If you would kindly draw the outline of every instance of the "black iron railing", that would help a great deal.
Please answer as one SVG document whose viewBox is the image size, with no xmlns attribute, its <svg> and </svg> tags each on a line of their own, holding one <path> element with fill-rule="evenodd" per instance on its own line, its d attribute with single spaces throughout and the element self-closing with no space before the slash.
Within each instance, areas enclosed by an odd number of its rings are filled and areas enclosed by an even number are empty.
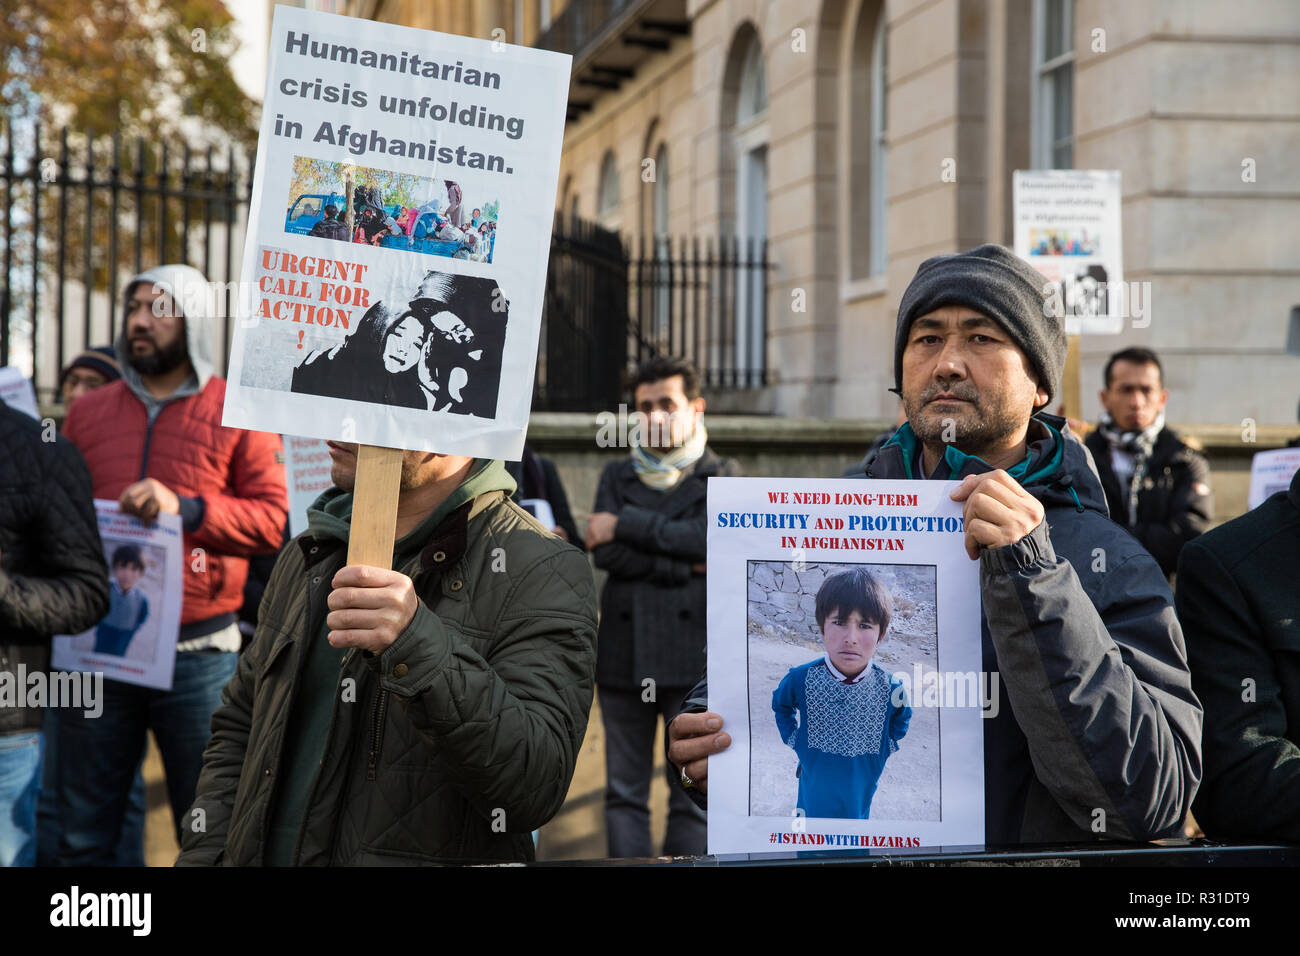
<svg viewBox="0 0 1300 956">
<path fill-rule="evenodd" d="M 533 409 L 549 411 L 590 411 L 618 404 L 627 357 L 626 342 L 628 322 L 628 263 L 619 236 L 587 221 L 557 216 L 553 228 L 543 318 L 540 334 Z"/>
<path fill-rule="evenodd" d="M 222 340 L 227 351 L 217 372 L 225 373 L 249 200 L 249 165 L 232 151 L 196 150 L 136 139 L 128 147 L 117 137 L 93 141 L 61 129 L 53 149 L 39 128 L 8 125 L 0 153 L 4 243 L 0 281 L 0 365 L 16 364 L 31 372 L 40 401 L 54 401 L 60 369 L 82 348 L 113 342 L 120 322 L 119 292 L 131 276 L 164 262 L 187 262 L 224 287 Z M 762 240 L 664 239 L 642 245 L 629 242 L 591 222 L 556 217 L 539 346 L 534 405 L 537 410 L 584 411 L 611 407 L 623 400 L 622 379 L 638 363 L 655 355 L 681 355 L 697 363 L 706 388 L 729 389 L 767 385 L 767 249 Z"/>
<path fill-rule="evenodd" d="M 4 128 L 0 189 L 3 193 L 3 274 L 0 278 L 0 366 L 16 362 L 31 369 L 39 399 L 53 400 L 60 368 L 78 349 L 113 342 L 120 314 L 118 291 L 135 274 L 165 262 L 186 262 L 200 269 L 210 281 L 226 283 L 224 343 L 230 343 L 229 317 L 234 314 L 233 287 L 243 242 L 250 188 L 249 163 L 232 149 L 214 150 L 137 139 L 125 144 L 120 135 L 92 139 L 61 128 L 51 144 L 41 125 L 9 121 Z"/>
<path fill-rule="evenodd" d="M 626 399 L 621 380 L 639 363 L 659 355 L 685 356 L 698 367 L 704 387 L 723 390 L 760 387 L 771 383 L 767 359 L 768 273 L 771 268 L 765 240 L 726 238 L 661 239 L 645 243 L 629 242 L 591 222 L 557 216 L 554 227 L 533 408 L 552 411 L 606 409 Z"/>
<path fill-rule="evenodd" d="M 770 383 L 766 354 L 768 325 L 768 272 L 772 268 L 765 239 L 726 237 L 663 238 L 638 243 L 629 264 L 634 320 L 630 328 L 629 356 L 634 363 L 662 354 L 688 356 L 700 371 L 705 387 L 724 389 L 761 387 Z"/>
</svg>

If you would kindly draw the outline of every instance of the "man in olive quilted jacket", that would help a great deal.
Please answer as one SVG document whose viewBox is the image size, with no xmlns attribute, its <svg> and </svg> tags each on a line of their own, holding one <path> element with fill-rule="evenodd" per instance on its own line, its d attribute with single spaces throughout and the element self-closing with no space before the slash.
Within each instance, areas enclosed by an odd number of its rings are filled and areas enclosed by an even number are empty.
<svg viewBox="0 0 1300 956">
<path fill-rule="evenodd" d="M 330 442 L 333 486 L 308 510 L 309 528 L 282 551 L 265 593 L 256 634 L 222 696 L 191 815 L 204 826 L 185 831 L 178 865 L 403 865 L 534 858 L 530 832 L 549 820 L 563 804 L 587 723 L 594 681 L 596 608 L 592 573 L 585 558 L 508 499 L 515 486 L 501 463 L 421 452 L 404 453 L 392 571 L 347 564 L 357 446 Z"/>
</svg>

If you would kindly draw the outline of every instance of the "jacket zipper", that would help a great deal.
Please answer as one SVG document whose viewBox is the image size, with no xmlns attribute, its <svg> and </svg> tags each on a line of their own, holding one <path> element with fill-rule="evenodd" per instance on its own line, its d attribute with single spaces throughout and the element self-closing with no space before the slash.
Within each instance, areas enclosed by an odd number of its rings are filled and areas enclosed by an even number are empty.
<svg viewBox="0 0 1300 956">
<path fill-rule="evenodd" d="M 308 794 L 308 798 L 302 821 L 295 839 L 290 858 L 290 866 L 297 866 L 306 832 L 308 815 L 319 783 L 322 767 L 318 767 Z M 329 746 L 334 737 L 334 731 L 340 697 L 338 687 L 341 683 L 343 669 L 348 659 L 347 655 L 340 667 L 340 676 L 331 710 L 331 718 L 325 746 L 325 755 L 329 754 Z M 290 696 L 287 713 L 292 714 L 305 668 L 307 655 L 300 653 L 297 665 L 296 677 L 290 691 Z M 268 837 L 271 814 L 264 814 L 262 829 L 262 846 L 265 847 Z M 308 584 L 308 610 L 307 619 L 310 624 L 313 618 L 311 606 L 312 593 Z M 282 731 L 280 742 L 280 756 L 283 756 L 284 735 Z M 316 633 L 320 628 L 313 628 L 308 633 Z M 270 805 L 274 806 L 274 788 Z"/>
<path fill-rule="evenodd" d="M 151 419 L 147 421 L 146 433 L 144 441 L 140 473 L 139 480 L 144 481 L 147 477 L 147 468 L 153 429 L 158 417 L 164 408 L 160 407 L 157 414 Z M 146 407 L 146 414 L 148 419 L 148 410 Z"/>
<path fill-rule="evenodd" d="M 367 779 L 372 782 L 377 779 L 377 763 L 382 744 L 384 724 L 388 695 L 388 691 L 381 689 L 376 699 L 373 715 L 371 734 L 371 747 L 369 753 Z"/>
</svg>

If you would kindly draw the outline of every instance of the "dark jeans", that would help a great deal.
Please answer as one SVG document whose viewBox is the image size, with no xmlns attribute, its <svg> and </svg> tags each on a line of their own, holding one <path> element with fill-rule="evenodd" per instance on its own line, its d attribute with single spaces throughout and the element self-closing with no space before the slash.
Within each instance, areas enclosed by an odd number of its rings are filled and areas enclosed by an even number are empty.
<svg viewBox="0 0 1300 956">
<path fill-rule="evenodd" d="M 30 731 L 0 735 L 0 867 L 22 866 L 29 867 L 36 863 L 36 810 L 41 790 L 42 733 Z"/>
<path fill-rule="evenodd" d="M 650 831 L 649 795 L 655 759 L 654 739 L 661 714 L 666 724 L 675 714 L 690 687 L 659 687 L 654 702 L 643 701 L 641 690 L 613 690 L 598 688 L 606 739 L 606 771 L 605 814 L 609 856 L 613 858 L 640 858 L 653 856 Z M 679 787 L 677 770 L 669 763 L 666 770 L 669 783 L 669 816 L 663 855 L 704 855 L 706 845 L 706 816 Z"/>
<path fill-rule="evenodd" d="M 49 707 L 44 714 L 43 733 L 45 752 L 41 794 L 37 812 L 37 866 L 55 866 L 62 832 L 62 823 L 59 813 L 58 755 L 59 727 L 60 723 L 57 710 Z M 136 770 L 124 817 L 121 838 L 115 851 L 113 865 L 144 867 L 144 832 L 147 798 L 141 765 Z"/>
<path fill-rule="evenodd" d="M 60 709 L 58 808 L 64 828 L 56 860 L 62 865 L 112 866 L 123 827 L 123 820 L 132 781 L 146 749 L 146 731 L 152 728 L 160 750 L 178 838 L 194 798 L 204 750 L 209 739 L 211 715 L 220 702 L 221 691 L 235 671 L 238 655 L 230 652 L 201 651 L 177 653 L 172 690 L 164 691 L 105 679 L 103 713 L 97 718 L 87 719 L 80 709 Z"/>
</svg>

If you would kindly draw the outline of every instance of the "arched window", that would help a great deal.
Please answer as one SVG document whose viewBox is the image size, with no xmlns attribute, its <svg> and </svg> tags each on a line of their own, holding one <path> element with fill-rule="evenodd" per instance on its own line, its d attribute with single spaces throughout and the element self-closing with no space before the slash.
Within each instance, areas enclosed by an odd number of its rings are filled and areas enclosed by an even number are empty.
<svg viewBox="0 0 1300 956">
<path fill-rule="evenodd" d="M 654 178 L 650 214 L 650 223 L 653 263 L 651 269 L 651 289 L 653 300 L 654 333 L 662 348 L 670 347 L 671 340 L 670 333 L 672 296 L 671 269 L 669 261 L 671 251 L 668 237 L 669 221 L 669 206 L 668 201 L 669 179 L 668 157 L 666 145 L 661 143 L 654 157 Z"/>
<path fill-rule="evenodd" d="M 767 85 L 761 40 L 754 28 L 748 27 L 739 42 L 745 44 L 741 56 L 732 132 L 735 168 L 735 234 L 740 242 L 740 261 L 736 270 L 734 356 L 738 384 L 760 384 L 765 366 L 765 272 L 757 266 L 763 242 L 767 237 L 768 189 L 767 151 L 769 139 Z"/>
<path fill-rule="evenodd" d="M 654 157 L 656 178 L 654 184 L 652 212 L 652 234 L 656 239 L 668 235 L 669 219 L 669 168 L 666 144 L 661 144 Z"/>
<path fill-rule="evenodd" d="M 883 274 L 886 269 L 886 176 L 887 148 L 886 85 L 887 49 L 885 3 L 881 0 L 863 0 L 857 13 L 850 56 L 847 104 L 850 131 L 848 201 L 850 211 L 848 227 L 849 239 L 848 274 L 854 280 Z"/>
<path fill-rule="evenodd" d="M 756 34 L 750 34 L 742 63 L 733 132 L 736 156 L 736 235 L 742 238 L 764 238 L 767 233 L 767 86 L 761 44 Z"/>
<path fill-rule="evenodd" d="M 607 150 L 602 161 L 598 193 L 598 216 L 605 227 L 617 232 L 620 227 L 620 189 L 618 172 L 613 152 Z"/>
</svg>

